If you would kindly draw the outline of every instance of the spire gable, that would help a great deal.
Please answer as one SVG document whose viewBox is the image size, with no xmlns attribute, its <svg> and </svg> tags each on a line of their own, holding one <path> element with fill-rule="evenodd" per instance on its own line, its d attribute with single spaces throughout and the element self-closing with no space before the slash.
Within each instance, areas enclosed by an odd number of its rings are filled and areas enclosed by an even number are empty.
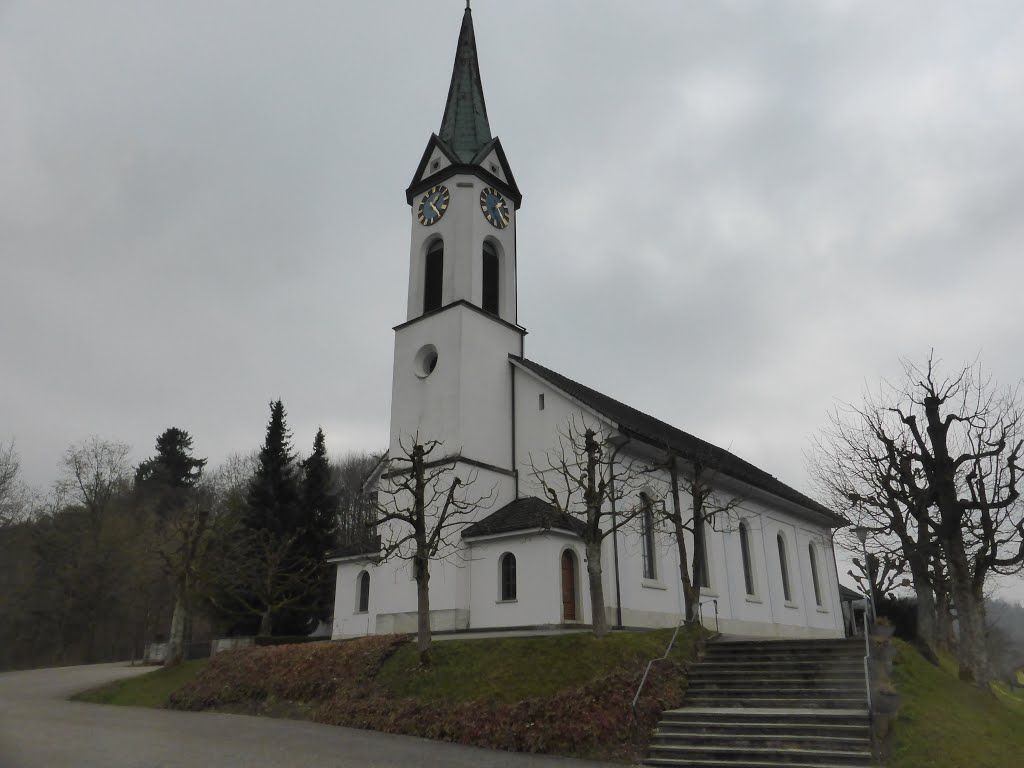
<svg viewBox="0 0 1024 768">
<path fill-rule="evenodd" d="M 461 27 L 448 97 L 438 136 L 458 157 L 464 163 L 470 163 L 477 152 L 492 139 L 486 111 L 471 13 L 467 3 Z"/>
</svg>

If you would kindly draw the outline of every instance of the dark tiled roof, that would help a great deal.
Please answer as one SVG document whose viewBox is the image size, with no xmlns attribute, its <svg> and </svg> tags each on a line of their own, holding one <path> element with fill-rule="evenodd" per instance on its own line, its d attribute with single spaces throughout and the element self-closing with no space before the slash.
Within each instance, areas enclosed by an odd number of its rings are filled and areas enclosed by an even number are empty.
<svg viewBox="0 0 1024 768">
<path fill-rule="evenodd" d="M 613 421 L 626 436 L 633 436 L 650 444 L 673 451 L 684 460 L 700 462 L 706 467 L 833 519 L 837 526 L 849 524 L 846 520 L 824 506 L 780 481 L 770 474 L 729 452 L 609 397 L 525 358 L 509 355 L 512 359 L 562 391 Z"/>
<path fill-rule="evenodd" d="M 840 583 L 839 586 L 839 593 L 842 601 L 861 600 L 865 600 L 865 595 Z"/>
<path fill-rule="evenodd" d="M 346 557 L 353 557 L 363 555 L 368 557 L 380 555 L 381 549 L 381 537 L 377 535 L 368 538 L 362 541 L 348 542 L 327 553 L 328 560 Z"/>
<path fill-rule="evenodd" d="M 481 520 L 465 528 L 462 533 L 462 537 L 474 537 L 526 530 L 541 528 L 552 528 L 580 534 L 584 527 L 583 522 L 559 510 L 549 503 L 535 497 L 525 497 L 513 501 Z"/>
</svg>

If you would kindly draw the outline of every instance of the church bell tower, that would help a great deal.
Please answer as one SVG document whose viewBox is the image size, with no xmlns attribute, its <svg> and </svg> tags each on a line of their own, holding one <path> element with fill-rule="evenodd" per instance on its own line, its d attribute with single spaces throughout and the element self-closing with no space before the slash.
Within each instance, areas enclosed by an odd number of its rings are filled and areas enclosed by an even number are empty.
<svg viewBox="0 0 1024 768">
<path fill-rule="evenodd" d="M 509 354 L 522 355 L 525 330 L 517 324 L 516 247 L 516 215 L 523 201 L 499 139 L 491 134 L 483 93 L 471 11 L 467 1 L 458 41 L 453 71 L 440 129 L 431 136 L 405 195 L 410 208 L 411 237 L 406 321 L 396 327 L 390 438 L 391 456 L 400 455 L 413 438 L 442 441 L 444 453 L 491 473 L 503 488 L 515 469 L 512 453 L 512 390 Z"/>
</svg>

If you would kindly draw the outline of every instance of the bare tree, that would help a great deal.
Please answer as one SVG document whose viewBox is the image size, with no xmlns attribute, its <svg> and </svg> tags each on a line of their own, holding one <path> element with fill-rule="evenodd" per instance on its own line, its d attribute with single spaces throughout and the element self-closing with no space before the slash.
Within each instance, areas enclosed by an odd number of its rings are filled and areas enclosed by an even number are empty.
<svg viewBox="0 0 1024 768">
<path fill-rule="evenodd" d="M 985 639 L 985 583 L 990 575 L 1018 572 L 1024 564 L 1024 507 L 1020 502 L 1019 485 L 1024 438 L 1022 416 L 1017 390 L 997 390 L 978 365 L 967 365 L 951 376 L 942 375 L 933 354 L 922 367 L 905 361 L 903 382 L 895 386 L 886 385 L 880 394 L 855 412 L 861 421 L 851 431 L 859 437 L 832 444 L 839 449 L 857 446 L 852 456 L 841 450 L 830 453 L 846 462 L 841 474 L 851 471 L 851 476 L 832 479 L 836 490 L 844 489 L 851 506 L 878 514 L 882 529 L 913 542 L 906 554 L 916 587 L 923 563 L 930 567 L 936 546 L 956 611 L 959 630 L 958 652 L 961 678 L 982 686 L 990 675 Z M 938 568 L 926 568 L 923 575 L 930 579 Z M 917 524 L 912 534 L 909 522 Z"/>
<path fill-rule="evenodd" d="M 24 515 L 27 505 L 26 493 L 19 480 L 20 458 L 12 439 L 7 445 L 0 445 L 0 528 L 20 522 Z"/>
<path fill-rule="evenodd" d="M 214 576 L 215 583 L 211 592 L 211 602 L 218 608 L 228 613 L 260 617 L 259 636 L 268 636 L 272 634 L 275 615 L 288 609 L 306 609 L 314 604 L 320 592 L 315 577 L 319 564 L 306 556 L 301 547 L 301 529 L 281 535 L 267 529 L 252 529 L 239 525 L 233 527 L 224 540 L 226 544 L 220 566 Z"/>
<path fill-rule="evenodd" d="M 610 503 L 636 494 L 644 484 L 643 471 L 629 462 L 620 468 L 617 453 L 608 452 L 609 442 L 600 440 L 597 430 L 572 418 L 565 427 L 558 430 L 558 447 L 545 453 L 542 465 L 536 464 L 531 454 L 530 461 L 533 478 L 543 491 L 544 495 L 560 512 L 577 518 L 582 522 L 581 535 L 586 552 L 593 632 L 596 637 L 607 634 L 609 627 L 605 607 L 602 576 L 602 544 L 604 539 L 618 530 L 630 525 L 644 514 L 643 504 L 613 512 Z"/>
<path fill-rule="evenodd" d="M 400 441 L 402 454 L 390 457 L 388 469 L 381 477 L 377 506 L 377 526 L 381 536 L 383 559 L 394 558 L 411 561 L 417 586 L 417 644 L 421 665 L 428 666 L 431 662 L 431 640 L 429 596 L 430 560 L 453 557 L 457 550 L 457 535 L 465 523 L 467 515 L 480 508 L 487 508 L 493 503 L 495 488 L 491 488 L 487 494 L 470 498 L 466 491 L 477 482 L 477 473 L 471 470 L 465 481 L 455 474 L 459 459 L 457 455 L 431 459 L 432 453 L 443 449 L 442 442 L 434 440 L 421 442 L 418 434 L 409 439 Z"/>
<path fill-rule="evenodd" d="M 662 506 L 662 516 L 668 523 L 679 554 L 679 567 L 684 596 L 684 615 L 688 622 L 697 622 L 700 598 L 700 588 L 710 586 L 705 582 L 707 570 L 705 533 L 708 525 L 713 525 L 718 518 L 728 514 L 743 502 L 739 497 L 724 498 L 715 491 L 713 483 L 714 473 L 709 470 L 702 458 L 693 458 L 686 463 L 686 472 L 680 471 L 679 458 L 669 450 L 666 462 L 654 468 L 667 470 L 670 479 L 669 488 L 672 504 L 671 509 Z M 689 532 L 693 540 L 693 553 L 688 565 L 685 532 Z M 689 497 L 690 515 L 685 515 L 680 499 L 681 491 Z"/>
</svg>

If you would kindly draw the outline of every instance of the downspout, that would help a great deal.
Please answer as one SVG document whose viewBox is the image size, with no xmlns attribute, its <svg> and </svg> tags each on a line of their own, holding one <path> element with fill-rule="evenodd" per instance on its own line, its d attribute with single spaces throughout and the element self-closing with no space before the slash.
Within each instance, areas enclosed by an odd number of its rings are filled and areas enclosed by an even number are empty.
<svg viewBox="0 0 1024 768">
<path fill-rule="evenodd" d="M 516 461 L 516 399 L 515 376 L 516 365 L 510 362 L 511 376 L 511 453 L 510 465 L 514 479 L 515 500 L 520 499 L 519 486 L 519 473 Z"/>
</svg>

